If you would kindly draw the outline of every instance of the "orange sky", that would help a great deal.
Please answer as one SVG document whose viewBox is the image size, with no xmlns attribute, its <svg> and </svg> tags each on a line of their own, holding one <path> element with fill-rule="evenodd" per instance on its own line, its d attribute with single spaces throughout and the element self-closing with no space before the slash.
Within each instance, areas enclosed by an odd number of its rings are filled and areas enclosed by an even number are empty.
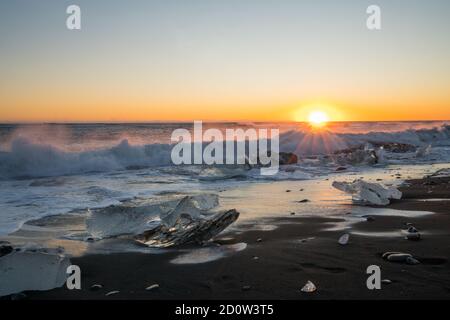
<svg viewBox="0 0 450 320">
<path fill-rule="evenodd" d="M 131 4 L 118 4 L 110 7 L 106 0 L 91 1 L 79 0 L 83 13 L 82 31 L 70 31 L 65 28 L 65 4 L 43 0 L 27 3 L 26 9 L 18 2 L 3 2 L 0 12 L 2 48 L 0 62 L 0 122 L 83 122 L 107 121 L 122 122 L 171 121 L 305 121 L 310 112 L 318 109 L 328 112 L 331 121 L 424 120 L 450 120 L 450 46 L 448 39 L 450 2 L 437 2 L 434 6 L 418 1 L 408 1 L 408 10 L 399 2 L 378 0 L 384 14 L 382 31 L 370 31 L 365 27 L 366 6 L 354 1 L 283 1 L 279 4 L 267 0 L 253 1 L 174 1 L 169 3 L 158 1 L 136 1 Z"/>
</svg>

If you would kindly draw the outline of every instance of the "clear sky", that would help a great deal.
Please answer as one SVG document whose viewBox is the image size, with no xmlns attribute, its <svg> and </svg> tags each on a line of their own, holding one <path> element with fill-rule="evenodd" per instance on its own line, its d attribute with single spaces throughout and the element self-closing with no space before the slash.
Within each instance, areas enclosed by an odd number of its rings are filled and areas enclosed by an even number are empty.
<svg viewBox="0 0 450 320">
<path fill-rule="evenodd" d="M 315 109 L 325 110 L 332 120 L 413 120 L 450 119 L 450 0 L 307 0 L 68 0 L 1 0 L 0 5 L 0 122 L 29 121 L 145 121 L 168 120 L 232 120 L 277 121 L 305 120 L 309 111 Z M 80 5 L 82 12 L 82 31 L 69 31 L 66 27 L 66 7 L 71 4 Z M 369 31 L 366 27 L 366 8 L 372 4 L 380 5 L 382 12 L 382 31 Z"/>
</svg>

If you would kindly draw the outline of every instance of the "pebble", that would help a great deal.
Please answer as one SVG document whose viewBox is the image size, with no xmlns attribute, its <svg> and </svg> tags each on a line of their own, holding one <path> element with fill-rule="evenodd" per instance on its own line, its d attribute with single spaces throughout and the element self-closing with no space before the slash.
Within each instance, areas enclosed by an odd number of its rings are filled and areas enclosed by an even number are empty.
<svg viewBox="0 0 450 320">
<path fill-rule="evenodd" d="M 341 245 L 347 245 L 349 240 L 350 235 L 349 234 L 345 234 L 343 235 L 339 238 L 338 243 Z"/>
<path fill-rule="evenodd" d="M 310 201 L 308 199 L 304 199 L 297 202 L 302 203 L 306 203 Z"/>
<path fill-rule="evenodd" d="M 106 292 L 105 296 L 109 296 L 114 295 L 120 292 L 121 291 L 111 291 L 107 293 Z"/>
<path fill-rule="evenodd" d="M 100 284 L 95 284 L 91 286 L 90 289 L 92 291 L 97 291 L 103 288 L 104 287 Z"/>
<path fill-rule="evenodd" d="M 262 242 L 262 238 L 259 238 L 255 241 L 259 242 Z"/>
<path fill-rule="evenodd" d="M 294 212 L 289 213 L 292 215 L 293 215 L 297 214 Z"/>
<path fill-rule="evenodd" d="M 144 290 L 150 291 L 151 290 L 158 289 L 160 287 L 159 284 L 153 284 L 151 285 Z"/>
<path fill-rule="evenodd" d="M 415 265 L 420 264 L 420 261 L 419 261 L 411 256 L 412 257 L 407 257 L 406 259 L 406 263 L 410 265 Z"/>
<path fill-rule="evenodd" d="M 418 233 L 418 231 L 415 227 L 411 225 L 411 227 L 410 225 L 407 231 L 409 232 L 407 233 Z"/>
<path fill-rule="evenodd" d="M 247 285 L 245 286 L 243 286 L 242 289 L 244 291 L 249 291 L 251 288 L 251 286 Z"/>
<path fill-rule="evenodd" d="M 406 239 L 409 240 L 416 241 L 421 239 L 420 233 L 416 232 L 418 233 L 409 233 L 406 235 Z"/>
<path fill-rule="evenodd" d="M 393 262 L 405 262 L 408 258 L 412 258 L 412 255 L 404 253 L 395 253 L 393 254 L 389 254 L 391 255 L 387 256 L 387 260 Z"/>
</svg>

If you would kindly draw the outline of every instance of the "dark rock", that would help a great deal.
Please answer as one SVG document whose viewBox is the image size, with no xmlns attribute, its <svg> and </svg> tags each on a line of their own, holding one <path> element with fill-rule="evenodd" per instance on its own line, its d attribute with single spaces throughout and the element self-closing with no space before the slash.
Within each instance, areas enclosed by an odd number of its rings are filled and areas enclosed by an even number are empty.
<svg viewBox="0 0 450 320">
<path fill-rule="evenodd" d="M 297 164 L 298 160 L 298 156 L 296 154 L 292 153 L 280 152 L 279 155 L 279 164 L 282 165 Z"/>
<path fill-rule="evenodd" d="M 298 201 L 298 203 L 306 203 L 310 201 L 311 200 L 305 199 Z"/>
<path fill-rule="evenodd" d="M 13 251 L 14 251 L 13 247 L 7 244 L 3 244 L 5 245 L 0 245 L 0 257 L 4 256 L 12 252 Z"/>
<path fill-rule="evenodd" d="M 337 168 L 336 167 L 336 171 L 342 171 L 347 170 L 347 168 L 342 166 Z"/>
</svg>

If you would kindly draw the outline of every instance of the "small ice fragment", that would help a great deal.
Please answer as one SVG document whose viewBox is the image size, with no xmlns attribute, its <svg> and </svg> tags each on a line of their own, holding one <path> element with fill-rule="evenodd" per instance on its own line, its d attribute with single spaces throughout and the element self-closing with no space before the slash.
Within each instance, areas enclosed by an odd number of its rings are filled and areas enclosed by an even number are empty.
<svg viewBox="0 0 450 320">
<path fill-rule="evenodd" d="M 316 291 L 317 289 L 313 282 L 312 282 L 308 280 L 306 284 L 305 284 L 301 290 L 302 292 L 311 293 Z"/>
<path fill-rule="evenodd" d="M 350 235 L 349 234 L 345 234 L 341 236 L 338 241 L 340 245 L 344 245 L 348 244 L 349 239 Z"/>
</svg>

